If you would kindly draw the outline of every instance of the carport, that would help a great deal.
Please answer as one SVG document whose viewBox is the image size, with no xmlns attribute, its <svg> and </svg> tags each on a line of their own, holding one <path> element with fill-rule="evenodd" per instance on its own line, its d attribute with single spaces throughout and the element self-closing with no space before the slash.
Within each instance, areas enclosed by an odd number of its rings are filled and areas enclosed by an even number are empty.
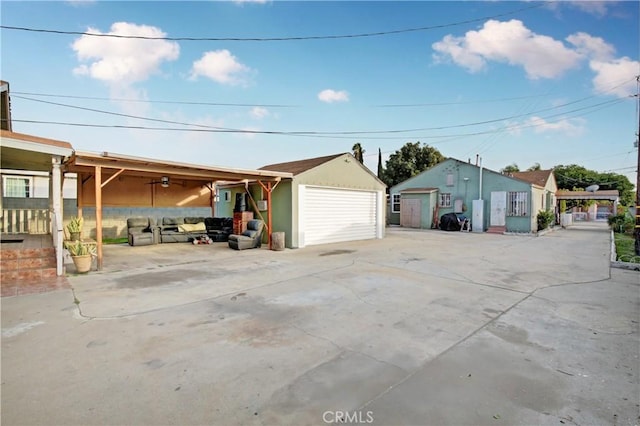
<svg viewBox="0 0 640 426">
<path fill-rule="evenodd" d="M 560 190 L 556 192 L 556 200 L 604 200 L 613 202 L 613 212 L 616 213 L 619 201 L 619 192 L 616 190 L 611 190 L 581 191 Z"/>
<path fill-rule="evenodd" d="M 111 202 L 135 199 L 154 207 L 160 188 L 167 188 L 175 182 L 183 188 L 181 195 L 170 200 L 177 205 L 188 202 L 194 197 L 198 197 L 192 193 L 196 190 L 208 189 L 209 195 L 209 205 L 214 217 L 215 211 L 216 182 L 220 181 L 240 183 L 258 182 L 266 191 L 267 211 L 266 227 L 269 247 L 271 244 L 272 215 L 271 202 L 271 192 L 282 178 L 292 178 L 292 173 L 198 165 L 166 161 L 104 152 L 100 153 L 80 152 L 76 151 L 65 165 L 64 171 L 77 173 L 78 177 L 78 216 L 82 216 L 83 207 L 95 206 L 96 224 L 97 264 L 98 270 L 102 269 L 103 260 L 102 237 L 102 211 L 105 199 Z M 128 177 L 142 178 L 142 181 L 132 186 L 123 181 Z M 91 191 L 91 179 L 93 186 Z"/>
</svg>

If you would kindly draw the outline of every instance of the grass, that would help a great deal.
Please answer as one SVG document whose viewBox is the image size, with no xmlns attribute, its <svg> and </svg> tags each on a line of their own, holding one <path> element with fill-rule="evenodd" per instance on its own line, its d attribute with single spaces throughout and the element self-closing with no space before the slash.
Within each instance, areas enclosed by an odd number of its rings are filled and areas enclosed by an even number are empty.
<svg viewBox="0 0 640 426">
<path fill-rule="evenodd" d="M 614 235 L 616 250 L 617 260 L 624 262 L 636 263 L 640 263 L 640 256 L 635 255 L 635 240 L 633 234 L 619 233 L 614 233 Z"/>
<path fill-rule="evenodd" d="M 121 244 L 129 242 L 127 237 L 123 237 L 121 238 L 103 238 L 103 240 L 102 240 L 104 244 Z"/>
</svg>

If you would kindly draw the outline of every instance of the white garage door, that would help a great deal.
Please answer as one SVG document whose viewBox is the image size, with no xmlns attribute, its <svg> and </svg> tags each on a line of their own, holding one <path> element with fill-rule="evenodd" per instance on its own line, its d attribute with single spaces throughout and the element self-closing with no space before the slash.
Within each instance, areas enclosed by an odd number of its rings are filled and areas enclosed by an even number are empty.
<svg viewBox="0 0 640 426">
<path fill-rule="evenodd" d="M 317 187 L 300 186 L 300 226 L 302 245 L 311 245 L 376 238 L 376 232 L 378 223 L 377 206 L 378 193 L 374 191 L 359 191 Z"/>
</svg>

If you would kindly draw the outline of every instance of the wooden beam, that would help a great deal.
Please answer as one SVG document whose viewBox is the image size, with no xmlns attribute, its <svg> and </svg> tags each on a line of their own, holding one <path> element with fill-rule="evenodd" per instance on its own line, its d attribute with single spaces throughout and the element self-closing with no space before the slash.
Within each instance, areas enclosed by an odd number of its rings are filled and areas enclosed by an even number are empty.
<svg viewBox="0 0 640 426">
<path fill-rule="evenodd" d="M 279 182 L 278 180 L 272 188 L 272 182 L 268 181 L 266 186 L 262 181 L 258 181 L 261 187 L 266 191 L 267 195 L 267 217 L 268 239 L 268 243 L 269 249 L 272 249 L 272 236 L 271 238 L 272 230 L 272 215 L 271 196 L 272 192 L 278 184 Z"/>
<path fill-rule="evenodd" d="M 101 187 L 103 187 L 105 186 L 114 179 L 118 176 L 125 171 L 125 169 L 121 169 L 115 173 L 109 178 L 104 182 L 102 183 Z"/>
</svg>

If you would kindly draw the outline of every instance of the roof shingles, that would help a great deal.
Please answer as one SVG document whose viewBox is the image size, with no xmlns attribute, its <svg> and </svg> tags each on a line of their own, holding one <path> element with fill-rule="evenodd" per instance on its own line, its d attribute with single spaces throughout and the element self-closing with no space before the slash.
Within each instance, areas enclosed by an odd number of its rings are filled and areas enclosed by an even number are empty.
<svg viewBox="0 0 640 426">
<path fill-rule="evenodd" d="M 331 155 L 289 162 L 267 165 L 258 169 L 263 170 L 292 173 L 293 175 L 297 175 L 341 156 L 345 154 L 343 153 Z"/>
</svg>

